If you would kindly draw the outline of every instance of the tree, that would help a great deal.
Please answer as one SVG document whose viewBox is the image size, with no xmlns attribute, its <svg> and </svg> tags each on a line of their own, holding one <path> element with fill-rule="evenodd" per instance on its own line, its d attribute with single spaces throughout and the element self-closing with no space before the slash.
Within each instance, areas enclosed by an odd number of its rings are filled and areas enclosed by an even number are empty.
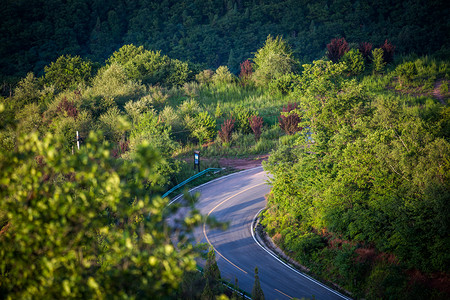
<svg viewBox="0 0 450 300">
<path fill-rule="evenodd" d="M 208 251 L 207 260 L 204 269 L 204 277 L 210 284 L 214 284 L 218 282 L 221 278 L 220 271 L 217 264 L 215 256 L 215 252 L 213 248 L 209 248 L 211 249 Z"/>
<path fill-rule="evenodd" d="M 274 79 L 285 74 L 294 72 L 297 64 L 293 57 L 291 48 L 282 38 L 278 36 L 274 39 L 270 34 L 266 40 L 264 46 L 257 51 L 253 59 L 255 71 L 253 75 L 253 78 L 258 85 L 264 86 Z"/>
<path fill-rule="evenodd" d="M 64 55 L 59 57 L 56 61 L 45 67 L 45 80 L 49 83 L 54 85 L 57 90 L 61 91 L 70 88 L 76 87 L 77 84 L 82 83 L 87 83 L 90 79 L 93 73 L 94 69 L 92 62 L 83 59 L 79 56 Z"/>
<path fill-rule="evenodd" d="M 258 141 L 261 135 L 261 131 L 263 123 L 263 118 L 259 116 L 253 116 L 249 118 L 249 124 L 254 134 L 256 142 L 257 141 Z"/>
<path fill-rule="evenodd" d="M 212 291 L 208 280 L 207 280 L 203 291 L 201 295 L 201 300 L 213 300 L 214 298 L 214 296 L 213 291 Z"/>
<path fill-rule="evenodd" d="M 149 192 L 143 185 L 154 177 L 154 167 L 160 156 L 145 142 L 138 149 L 134 161 L 118 163 L 116 159 L 111 158 L 107 143 L 101 143 L 97 135 L 92 134 L 77 155 L 69 155 L 61 149 L 62 142 L 49 134 L 41 140 L 36 133 L 20 138 L 16 150 L 0 154 L 0 166 L 2 170 L 0 177 L 0 212 L 6 212 L 7 222 L 0 230 L 0 293 L 10 299 L 37 298 L 162 298 L 172 295 L 181 281 L 183 272 L 195 270 L 195 253 L 189 241 L 181 240 L 177 251 L 170 240 L 171 230 L 166 223 L 163 211 L 167 201 L 157 196 L 150 198 Z M 182 231 L 189 231 L 201 218 L 194 212 L 184 223 Z"/>
<path fill-rule="evenodd" d="M 372 51 L 372 63 L 373 73 L 376 74 L 381 73 L 383 70 L 386 64 L 385 60 L 384 59 L 384 52 L 381 48 L 377 48 Z"/>
<path fill-rule="evenodd" d="M 171 137 L 171 126 L 161 122 L 155 112 L 150 110 L 137 116 L 134 124 L 134 128 L 130 131 L 129 138 L 129 151 L 122 157 L 129 160 L 134 160 L 141 144 L 146 143 L 150 144 L 154 149 L 158 151 L 162 159 L 155 163 L 154 178 L 148 183 L 154 187 L 163 187 L 167 185 L 172 177 L 180 171 L 180 162 L 172 157 L 172 155 L 178 145 Z"/>
<path fill-rule="evenodd" d="M 235 123 L 234 119 L 228 119 L 224 121 L 225 122 L 221 125 L 221 129 L 219 132 L 219 136 L 221 140 L 225 143 L 229 143 L 231 139 L 231 135 L 234 128 L 234 123 Z"/>
<path fill-rule="evenodd" d="M 248 59 L 246 60 L 240 64 L 240 72 L 239 76 L 241 79 L 241 80 L 245 81 L 251 78 L 251 77 L 253 73 L 253 67 L 251 62 Z"/>
<path fill-rule="evenodd" d="M 212 82 L 216 85 L 229 84 L 234 82 L 235 78 L 235 77 L 229 70 L 227 66 L 221 66 L 218 68 L 217 69 L 212 77 Z"/>
<path fill-rule="evenodd" d="M 362 42 L 361 44 L 360 42 L 358 49 L 359 51 L 362 55 L 366 63 L 370 62 L 372 53 L 372 49 L 373 45 L 370 43 L 366 42 Z"/>
<path fill-rule="evenodd" d="M 337 63 L 343 55 L 349 51 L 349 46 L 345 38 L 335 38 L 334 40 L 333 38 L 329 44 L 327 44 L 327 55 L 330 60 L 334 63 Z"/>
<path fill-rule="evenodd" d="M 389 40 L 385 40 L 384 44 L 379 47 L 383 50 L 383 59 L 386 64 L 392 63 L 393 61 L 394 54 L 395 48 L 392 44 L 387 41 Z"/>
<path fill-rule="evenodd" d="M 190 131 L 190 136 L 198 140 L 200 144 L 211 140 L 216 134 L 216 120 L 206 111 L 201 111 L 193 117 L 188 116 L 190 115 L 185 116 L 185 120 L 186 126 Z"/>
<path fill-rule="evenodd" d="M 263 291 L 260 284 L 258 272 L 258 268 L 256 266 L 255 269 L 255 279 L 254 284 L 252 290 L 252 299 L 255 300 L 263 300 L 265 299 Z"/>
<path fill-rule="evenodd" d="M 351 50 L 344 54 L 344 56 L 340 59 L 346 64 L 349 75 L 355 76 L 361 74 L 364 70 L 364 60 L 363 55 L 358 51 L 360 50 L 351 49 Z"/>
</svg>

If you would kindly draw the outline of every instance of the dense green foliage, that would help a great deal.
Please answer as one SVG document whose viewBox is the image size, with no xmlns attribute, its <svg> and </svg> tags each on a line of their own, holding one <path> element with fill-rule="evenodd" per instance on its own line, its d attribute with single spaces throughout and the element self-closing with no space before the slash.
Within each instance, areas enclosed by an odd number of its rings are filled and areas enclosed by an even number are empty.
<svg viewBox="0 0 450 300">
<path fill-rule="evenodd" d="M 96 298 L 100 299 L 121 298 L 160 298 L 174 295 L 184 272 L 195 269 L 195 253 L 190 243 L 181 239 L 183 246 L 176 251 L 170 239 L 171 229 L 165 224 L 164 209 L 167 200 L 149 196 L 149 190 L 144 187 L 146 182 L 155 180 L 155 168 L 160 156 L 144 143 L 138 148 L 133 162 L 120 162 L 111 157 L 108 147 L 100 142 L 96 135 L 91 134 L 84 146 L 76 155 L 68 155 L 61 140 L 48 134 L 44 140 L 39 140 L 37 134 L 32 134 L 19 139 L 15 151 L 0 154 L 0 192 L 1 198 L 0 211 L 6 212 L 7 225 L 3 228 L 0 240 L 0 293 L 8 299 L 57 298 Z M 202 219 L 194 209 L 183 224 L 183 231 L 189 230 Z"/>
<path fill-rule="evenodd" d="M 1 27 L 0 63 L 2 75 L 21 74 L 22 78 L 0 100 L 0 246 L 0 292 L 11 297 L 64 297 L 70 294 L 77 298 L 140 297 L 210 298 L 220 290 L 211 253 L 205 278 L 193 269 L 194 251 L 189 247 L 176 250 L 169 238 L 170 228 L 162 221 L 165 201 L 155 196 L 193 174 L 192 166 L 186 162 L 194 150 L 201 150 L 203 167 L 217 165 L 217 156 L 233 157 L 272 153 L 266 167 L 273 175 L 273 186 L 264 220 L 267 230 L 278 244 L 317 275 L 336 282 L 359 298 L 444 297 L 450 263 L 448 222 L 450 113 L 448 107 L 449 61 L 435 58 L 446 54 L 448 22 L 443 1 L 410 1 L 399 4 L 383 1 L 319 1 L 312 3 L 293 1 L 161 1 L 67 1 L 8 1 Z M 332 38 L 342 43 L 331 61 L 325 57 L 326 46 Z M 434 56 L 393 56 L 394 52 L 441 52 Z M 201 220 L 194 210 L 194 218 L 188 219 L 186 230 Z M 82 137 L 81 150 L 77 150 L 76 131 Z M 310 58 L 322 58 L 306 64 Z M 242 73 L 236 76 L 240 64 Z"/>
<path fill-rule="evenodd" d="M 211 68 L 226 64 L 233 73 L 238 73 L 240 63 L 253 55 L 269 34 L 283 36 L 300 59 L 305 62 L 320 58 L 325 54 L 326 46 L 332 38 L 345 37 L 349 43 L 369 42 L 379 48 L 387 39 L 397 46 L 397 53 L 415 52 L 422 55 L 440 50 L 442 46 L 449 48 L 448 32 L 450 28 L 448 7 L 445 0 L 373 1 L 364 0 L 338 1 L 320 0 L 315 2 L 287 0 L 274 1 L 226 0 L 161 1 L 137 0 L 69 0 L 39 0 L 27 1 L 5 0 L 3 7 L 3 16 L 0 21 L 0 69 L 2 74 L 24 76 L 31 71 L 41 76 L 44 66 L 64 54 L 79 55 L 101 63 L 124 44 L 144 45 L 148 48 L 181 60 L 201 63 Z"/>
<path fill-rule="evenodd" d="M 450 239 L 449 224 L 450 175 L 449 108 L 438 100 L 423 96 L 419 97 L 403 96 L 386 90 L 387 84 L 399 81 L 399 89 L 416 85 L 422 87 L 422 92 L 429 91 L 414 66 L 422 66 L 424 77 L 432 81 L 450 76 L 449 65 L 428 59 L 419 59 L 414 62 L 406 62 L 384 77 L 368 76 L 360 81 L 347 77 L 347 60 L 344 55 L 342 63 L 319 61 L 306 65 L 291 96 L 298 101 L 304 124 L 308 129 L 272 153 L 265 167 L 274 176 L 271 181 L 273 186 L 264 220 L 268 230 L 285 250 L 314 272 L 338 283 L 359 297 L 380 298 L 445 298 L 445 288 L 440 287 L 432 280 L 441 272 L 448 272 Z"/>
</svg>

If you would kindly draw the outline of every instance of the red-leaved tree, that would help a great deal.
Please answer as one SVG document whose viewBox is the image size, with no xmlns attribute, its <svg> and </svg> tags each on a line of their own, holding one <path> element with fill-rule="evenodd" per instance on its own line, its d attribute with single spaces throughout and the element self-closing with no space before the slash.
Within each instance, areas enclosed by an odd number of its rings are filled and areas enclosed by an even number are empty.
<svg viewBox="0 0 450 300">
<path fill-rule="evenodd" d="M 337 63 L 342 56 L 350 50 L 349 46 L 345 38 L 335 38 L 334 40 L 333 38 L 329 44 L 327 44 L 327 48 L 328 52 L 327 53 L 328 57 L 333 63 Z"/>
<path fill-rule="evenodd" d="M 297 109 L 298 105 L 289 103 L 287 107 L 283 107 L 281 115 L 278 119 L 279 119 L 279 125 L 282 130 L 285 131 L 286 134 L 291 135 L 297 132 L 302 130 L 302 127 L 299 127 L 299 123 L 301 122 L 301 118 L 300 117 L 296 112 L 291 112 Z"/>
<path fill-rule="evenodd" d="M 221 125 L 221 129 L 219 132 L 219 136 L 223 142 L 224 142 L 228 143 L 231 139 L 232 132 L 234 128 L 235 120 L 233 119 L 228 119 L 224 121 L 225 122 Z"/>
<path fill-rule="evenodd" d="M 371 53 L 373 45 L 371 43 L 365 42 L 363 42 L 359 44 L 359 48 L 358 48 L 363 57 L 366 62 L 370 61 L 372 53 L 371 55 Z"/>
<path fill-rule="evenodd" d="M 394 54 L 395 48 L 391 43 L 389 43 L 387 39 L 386 39 L 383 45 L 380 46 L 380 47 L 383 51 L 383 58 L 386 63 L 392 63 L 393 61 Z"/>
<path fill-rule="evenodd" d="M 58 104 L 57 109 L 56 109 L 58 113 L 67 113 L 65 114 L 69 117 L 75 118 L 76 119 L 78 115 L 78 111 L 76 107 L 73 102 L 69 102 L 65 96 L 62 101 Z"/>
<path fill-rule="evenodd" d="M 253 73 L 253 67 L 251 62 L 247 59 L 247 60 L 241 63 L 240 66 L 241 71 L 239 76 L 240 78 L 245 80 L 250 78 Z"/>
<path fill-rule="evenodd" d="M 263 118 L 259 116 L 253 116 L 249 118 L 249 123 L 252 130 L 254 134 L 256 142 L 257 141 L 258 141 L 261 135 L 261 131 L 263 123 Z"/>
</svg>

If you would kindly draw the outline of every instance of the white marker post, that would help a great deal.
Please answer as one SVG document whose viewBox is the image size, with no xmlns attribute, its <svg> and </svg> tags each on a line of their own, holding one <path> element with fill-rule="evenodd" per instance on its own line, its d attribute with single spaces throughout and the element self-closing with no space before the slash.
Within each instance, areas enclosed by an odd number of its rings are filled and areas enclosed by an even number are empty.
<svg viewBox="0 0 450 300">
<path fill-rule="evenodd" d="M 77 131 L 76 132 L 77 147 L 78 151 L 80 148 L 79 136 L 79 132 Z"/>
</svg>

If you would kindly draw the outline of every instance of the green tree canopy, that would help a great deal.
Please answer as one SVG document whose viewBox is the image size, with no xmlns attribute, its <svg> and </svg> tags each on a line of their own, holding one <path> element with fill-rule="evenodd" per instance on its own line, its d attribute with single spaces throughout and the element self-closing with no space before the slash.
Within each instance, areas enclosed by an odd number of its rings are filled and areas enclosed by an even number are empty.
<svg viewBox="0 0 450 300">
<path fill-rule="evenodd" d="M 80 83 L 86 83 L 90 79 L 92 75 L 94 70 L 93 65 L 90 61 L 83 59 L 79 56 L 64 55 L 59 57 L 56 61 L 45 67 L 45 80 L 49 83 L 54 85 L 56 89 L 61 91 L 65 89 L 73 87 Z"/>
<path fill-rule="evenodd" d="M 266 40 L 264 46 L 257 51 L 253 59 L 255 71 L 253 75 L 254 80 L 260 85 L 265 85 L 274 79 L 281 76 L 295 71 L 297 64 L 293 57 L 291 48 L 289 46 L 282 38 L 278 36 L 274 39 L 270 34 Z"/>
<path fill-rule="evenodd" d="M 101 143 L 96 134 L 91 135 L 81 150 L 72 156 L 63 151 L 61 140 L 49 135 L 40 140 L 35 133 L 20 139 L 15 150 L 0 154 L 0 167 L 2 171 L 0 177 L 0 212 L 6 215 L 6 223 L 1 223 L 0 240 L 0 293 L 8 299 L 45 298 L 94 298 L 99 299 L 122 298 L 163 298 L 172 295 L 181 281 L 183 272 L 195 270 L 194 252 L 190 243 L 182 240 L 183 245 L 176 250 L 170 239 L 170 229 L 164 221 L 164 208 L 167 202 L 159 197 L 151 198 L 144 186 L 145 182 L 153 179 L 159 156 L 146 142 L 137 148 L 134 162 L 112 159 L 107 144 Z M 185 220 L 182 231 L 188 230 L 201 219 L 195 212 Z"/>
</svg>

